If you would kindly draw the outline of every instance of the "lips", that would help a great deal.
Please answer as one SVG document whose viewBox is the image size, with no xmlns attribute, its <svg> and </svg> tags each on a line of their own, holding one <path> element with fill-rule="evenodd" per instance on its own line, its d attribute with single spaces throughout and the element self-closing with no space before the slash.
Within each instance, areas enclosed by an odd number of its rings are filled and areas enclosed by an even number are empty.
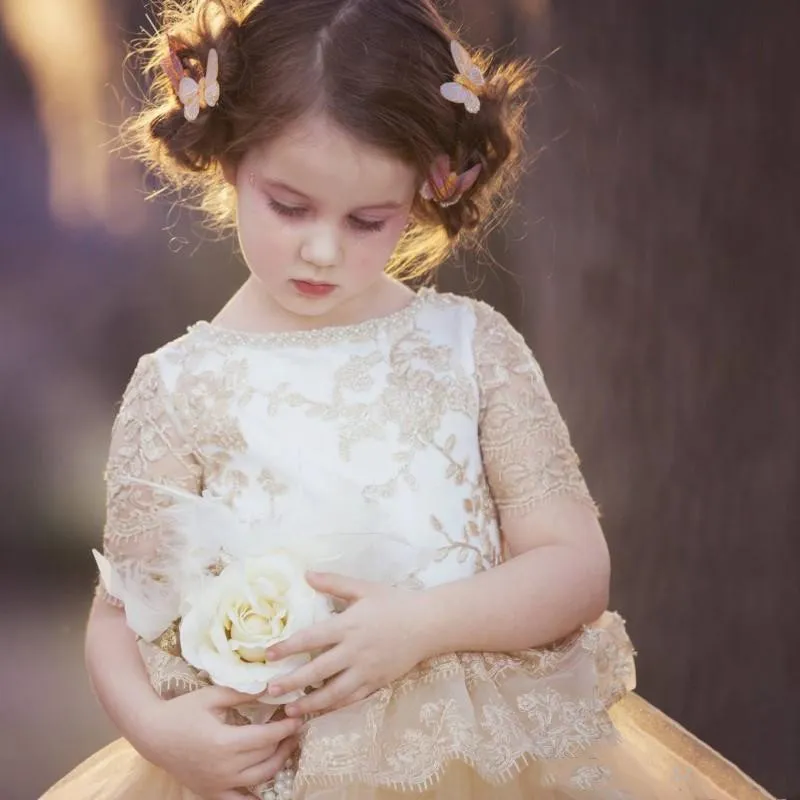
<svg viewBox="0 0 800 800">
<path fill-rule="evenodd" d="M 323 297 L 328 295 L 336 289 L 335 285 L 322 282 L 299 280 L 292 280 L 291 283 L 301 295 L 309 297 Z"/>
</svg>

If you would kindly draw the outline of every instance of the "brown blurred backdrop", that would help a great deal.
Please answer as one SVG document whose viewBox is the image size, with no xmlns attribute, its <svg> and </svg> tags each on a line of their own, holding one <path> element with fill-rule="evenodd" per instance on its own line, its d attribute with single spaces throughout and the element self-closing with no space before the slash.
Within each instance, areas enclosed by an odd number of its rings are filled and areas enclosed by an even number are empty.
<svg viewBox="0 0 800 800">
<path fill-rule="evenodd" d="M 441 274 L 441 287 L 480 293 L 507 313 L 534 345 L 582 455 L 587 477 L 602 507 L 615 565 L 613 605 L 623 613 L 639 648 L 639 691 L 781 796 L 800 793 L 800 696 L 798 688 L 800 584 L 795 575 L 800 558 L 800 238 L 797 200 L 800 111 L 796 87 L 800 3 L 771 0 L 461 0 L 468 41 L 500 43 L 543 60 L 537 100 L 531 114 L 531 148 L 543 150 L 524 183 L 513 223 L 491 242 L 501 269 L 448 267 Z M 135 100 L 120 67 L 126 43 L 146 21 L 139 0 L 0 0 L 0 499 L 0 623 L 0 799 L 29 800 L 114 734 L 91 696 L 82 668 L 82 628 L 94 577 L 89 548 L 98 543 L 103 514 L 102 469 L 114 407 L 137 358 L 216 310 L 244 274 L 229 243 L 207 243 L 192 216 L 161 202 L 144 205 L 145 181 L 134 165 L 108 154 L 116 123 Z"/>
</svg>

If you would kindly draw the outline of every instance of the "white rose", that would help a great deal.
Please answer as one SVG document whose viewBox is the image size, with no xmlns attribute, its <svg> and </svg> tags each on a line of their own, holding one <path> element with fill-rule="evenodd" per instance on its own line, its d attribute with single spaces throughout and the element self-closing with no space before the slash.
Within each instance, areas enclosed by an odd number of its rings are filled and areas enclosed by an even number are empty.
<svg viewBox="0 0 800 800">
<path fill-rule="evenodd" d="M 284 551 L 231 563 L 217 576 L 204 583 L 202 589 L 186 599 L 180 627 L 180 638 L 183 657 L 194 667 L 207 673 L 213 683 L 254 695 L 263 695 L 271 681 L 296 669 L 311 660 L 307 653 L 276 661 L 267 661 L 265 650 L 331 614 L 329 602 L 306 583 L 304 564 Z M 277 698 L 263 697 L 262 701 L 278 705 L 296 699 L 302 692 Z"/>
</svg>

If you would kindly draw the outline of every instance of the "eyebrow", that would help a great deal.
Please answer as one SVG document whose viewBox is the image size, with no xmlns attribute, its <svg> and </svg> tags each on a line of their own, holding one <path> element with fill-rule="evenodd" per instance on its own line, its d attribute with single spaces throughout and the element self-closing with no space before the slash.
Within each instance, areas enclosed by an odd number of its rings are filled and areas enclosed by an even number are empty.
<svg viewBox="0 0 800 800">
<path fill-rule="evenodd" d="M 395 210 L 401 208 L 403 204 L 396 201 L 385 201 L 387 202 L 376 203 L 362 206 L 352 210 L 356 211 L 366 211 Z M 284 190 L 306 200 L 312 200 L 314 199 L 286 183 L 280 181 L 264 180 L 265 184 L 272 188 Z"/>
</svg>

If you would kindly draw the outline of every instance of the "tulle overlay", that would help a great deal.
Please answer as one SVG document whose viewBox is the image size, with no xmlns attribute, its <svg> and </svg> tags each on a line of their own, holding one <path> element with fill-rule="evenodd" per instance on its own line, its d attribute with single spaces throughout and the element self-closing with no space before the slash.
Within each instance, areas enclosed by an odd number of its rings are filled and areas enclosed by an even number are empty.
<svg viewBox="0 0 800 800">
<path fill-rule="evenodd" d="M 514 654 L 462 654 L 434 659 L 362 703 L 310 721 L 304 736 L 295 787 L 297 800 L 387 800 L 410 795 L 427 800 L 642 800 L 744 800 L 771 797 L 730 764 L 632 692 L 634 684 L 633 650 L 620 617 L 608 613 L 596 624 L 556 646 Z M 43 796 L 49 800 L 196 800 L 196 796 L 141 758 L 126 741 L 119 740 L 89 759 Z"/>
</svg>

